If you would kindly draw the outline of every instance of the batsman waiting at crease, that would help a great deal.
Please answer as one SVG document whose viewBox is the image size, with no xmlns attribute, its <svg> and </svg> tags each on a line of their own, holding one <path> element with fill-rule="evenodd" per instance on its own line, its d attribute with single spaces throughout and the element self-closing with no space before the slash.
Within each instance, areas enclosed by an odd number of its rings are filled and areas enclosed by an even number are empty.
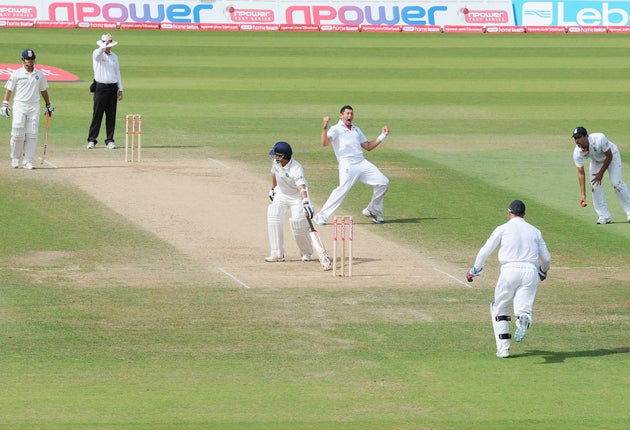
<svg viewBox="0 0 630 430">
<path fill-rule="evenodd" d="M 271 170 L 272 176 L 272 186 L 269 196 L 271 203 L 268 207 L 267 214 L 270 255 L 264 259 L 268 262 L 281 262 L 285 261 L 283 236 L 284 222 L 287 212 L 290 208 L 290 226 L 301 255 L 301 259 L 306 262 L 311 260 L 313 251 L 312 244 L 309 234 L 309 226 L 305 215 L 312 219 L 314 212 L 309 200 L 308 185 L 302 165 L 292 157 L 292 148 L 287 142 L 279 141 L 274 145 L 269 154 L 273 161 Z"/>
<path fill-rule="evenodd" d="M 34 51 L 30 49 L 25 49 L 20 56 L 24 66 L 12 72 L 4 87 L 6 90 L 0 111 L 0 115 L 8 119 L 11 115 L 11 110 L 9 106 L 9 101 L 13 93 L 13 115 L 10 145 L 11 149 L 11 164 L 12 168 L 18 168 L 20 159 L 23 154 L 22 164 L 24 169 L 32 169 L 37 146 L 40 115 L 40 92 L 46 104 L 45 114 L 52 116 L 54 108 L 50 101 L 47 89 L 48 84 L 44 74 L 34 67 L 36 56 Z"/>
<path fill-rule="evenodd" d="M 510 304 L 513 300 L 513 309 L 517 328 L 514 337 L 518 343 L 524 338 L 532 322 L 532 311 L 539 281 L 545 280 L 551 263 L 551 256 L 540 231 L 525 221 L 525 204 L 520 200 L 513 200 L 510 205 L 507 212 L 509 220 L 495 229 L 477 254 L 474 266 L 465 274 L 469 283 L 483 272 L 484 263 L 499 244 L 498 259 L 501 265 L 500 274 L 495 286 L 494 299 L 490 307 L 498 358 L 509 358 L 509 352 L 511 335 L 509 325 L 511 318 L 509 314 Z"/>
</svg>

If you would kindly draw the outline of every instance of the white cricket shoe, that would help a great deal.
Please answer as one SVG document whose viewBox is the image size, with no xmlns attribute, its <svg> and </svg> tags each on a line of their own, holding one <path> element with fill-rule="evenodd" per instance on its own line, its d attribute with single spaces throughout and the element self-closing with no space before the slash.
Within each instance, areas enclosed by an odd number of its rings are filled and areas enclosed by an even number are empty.
<svg viewBox="0 0 630 430">
<path fill-rule="evenodd" d="M 508 358 L 509 356 L 509 348 L 505 348 L 498 351 L 497 350 L 496 356 L 499 358 Z"/>
<path fill-rule="evenodd" d="M 524 314 L 516 318 L 516 322 L 517 328 L 515 332 L 514 338 L 517 343 L 523 340 L 527 333 L 527 331 L 530 325 L 530 319 L 528 315 Z"/>
<path fill-rule="evenodd" d="M 11 167 L 14 168 L 18 168 L 19 164 L 19 159 L 17 158 L 12 158 L 11 163 Z"/>
<path fill-rule="evenodd" d="M 324 226 L 327 224 L 327 220 L 320 215 L 322 214 L 317 214 L 315 217 L 315 222 L 319 225 Z"/>
<path fill-rule="evenodd" d="M 111 150 L 116 149 L 117 147 L 114 142 L 109 142 L 106 147 Z"/>
<path fill-rule="evenodd" d="M 285 257 L 283 256 L 269 256 L 265 258 L 266 263 L 267 262 L 283 262 L 285 261 Z"/>
<path fill-rule="evenodd" d="M 301 256 L 301 260 L 304 262 L 310 262 L 312 259 L 311 255 L 310 255 L 305 254 Z"/>
<path fill-rule="evenodd" d="M 32 163 L 30 162 L 26 162 L 23 164 L 23 168 L 29 170 L 35 169 L 34 168 L 34 167 Z"/>
<path fill-rule="evenodd" d="M 370 218 L 371 218 L 372 222 L 377 223 L 383 223 L 386 221 L 379 215 L 377 215 L 373 213 L 366 207 L 362 212 L 363 216 Z"/>
<path fill-rule="evenodd" d="M 87 144 L 87 149 L 94 149 L 96 145 L 96 143 L 92 141 L 89 141 Z"/>
<path fill-rule="evenodd" d="M 601 225 L 608 224 L 612 223 L 612 222 L 611 218 L 598 218 L 597 223 Z"/>
</svg>

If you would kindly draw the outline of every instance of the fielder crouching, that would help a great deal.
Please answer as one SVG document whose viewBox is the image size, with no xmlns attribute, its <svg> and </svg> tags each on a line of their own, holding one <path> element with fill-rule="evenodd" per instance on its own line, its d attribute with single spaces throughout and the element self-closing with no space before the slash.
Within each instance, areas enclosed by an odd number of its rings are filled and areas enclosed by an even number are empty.
<svg viewBox="0 0 630 430">
<path fill-rule="evenodd" d="M 268 195 L 271 201 L 267 211 L 268 229 L 270 248 L 270 255 L 264 259 L 268 262 L 281 262 L 285 261 L 283 236 L 284 222 L 288 210 L 290 209 L 290 226 L 300 252 L 302 261 L 311 261 L 313 249 L 309 233 L 309 226 L 305 215 L 312 219 L 314 213 L 309 199 L 307 182 L 302 165 L 292 157 L 292 148 L 287 142 L 279 141 L 274 145 L 269 154 L 273 161 L 271 170 L 272 176 L 272 188 Z"/>
</svg>

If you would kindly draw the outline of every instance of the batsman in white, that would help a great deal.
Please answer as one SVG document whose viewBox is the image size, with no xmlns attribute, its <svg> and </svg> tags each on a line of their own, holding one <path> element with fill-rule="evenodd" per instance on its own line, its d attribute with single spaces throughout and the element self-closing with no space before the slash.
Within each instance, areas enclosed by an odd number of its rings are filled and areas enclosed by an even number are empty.
<svg viewBox="0 0 630 430">
<path fill-rule="evenodd" d="M 499 245 L 498 259 L 501 266 L 500 274 L 495 286 L 494 299 L 490 307 L 491 315 L 497 350 L 497 358 L 509 358 L 509 352 L 511 335 L 509 326 L 510 316 L 510 302 L 513 302 L 516 327 L 514 338 L 518 343 L 524 338 L 532 322 L 532 311 L 539 281 L 545 280 L 551 263 L 551 256 L 540 231 L 524 220 L 526 205 L 520 200 L 513 200 L 510 205 L 507 212 L 509 220 L 495 229 L 478 253 L 474 265 L 465 275 L 469 283 L 484 271 L 484 262 Z"/>
<path fill-rule="evenodd" d="M 272 188 L 268 195 L 271 201 L 267 211 L 268 232 L 270 247 L 270 255 L 264 259 L 268 262 L 285 262 L 283 234 L 284 222 L 288 210 L 290 210 L 290 226 L 301 255 L 302 261 L 311 261 L 313 249 L 309 233 L 309 226 L 305 215 L 312 219 L 314 212 L 309 200 L 308 185 L 302 165 L 293 158 L 292 148 L 287 142 L 279 141 L 274 145 L 269 154 L 273 161 L 271 170 L 272 176 Z"/>
<path fill-rule="evenodd" d="M 327 116 L 323 118 L 323 125 L 321 135 L 321 144 L 325 147 L 331 145 L 338 161 L 339 177 L 339 185 L 334 189 L 318 214 L 316 220 L 319 225 L 326 225 L 327 220 L 330 216 L 342 203 L 346 196 L 357 181 L 373 187 L 373 192 L 371 200 L 366 208 L 362 211 L 363 215 L 371 219 L 375 223 L 383 223 L 383 200 L 389 186 L 389 179 L 372 163 L 365 159 L 363 150 L 370 151 L 376 148 L 389 134 L 390 130 L 387 125 L 383 126 L 381 133 L 376 139 L 369 141 L 358 126 L 353 124 L 354 113 L 351 106 L 347 105 L 340 108 L 340 118 L 337 124 L 328 129 L 330 118 Z"/>
<path fill-rule="evenodd" d="M 573 159 L 578 171 L 578 178 L 581 194 L 580 203 L 582 207 L 587 206 L 584 161 L 586 157 L 590 159 L 589 171 L 591 178 L 593 205 L 598 217 L 597 224 L 608 224 L 613 221 L 605 199 L 605 194 L 602 184 L 604 173 L 607 171 L 615 193 L 626 215 L 628 223 L 630 220 L 630 192 L 622 177 L 622 161 L 618 147 L 602 133 L 593 133 L 589 135 L 584 127 L 579 126 L 575 128 L 572 135 L 576 145 L 573 152 Z"/>
<path fill-rule="evenodd" d="M 45 114 L 52 116 L 55 107 L 50 103 L 48 91 L 48 84 L 44 74 L 34 67 L 36 56 L 34 50 L 27 49 L 22 52 L 21 57 L 23 67 L 13 71 L 4 87 L 6 89 L 0 112 L 0 116 L 7 118 L 13 113 L 11 137 L 10 143 L 11 149 L 11 166 L 17 169 L 23 154 L 22 165 L 24 169 L 34 169 L 34 159 L 37 147 L 39 123 L 40 119 L 40 92 L 46 104 Z M 9 106 L 9 101 L 13 93 L 13 112 Z"/>
</svg>

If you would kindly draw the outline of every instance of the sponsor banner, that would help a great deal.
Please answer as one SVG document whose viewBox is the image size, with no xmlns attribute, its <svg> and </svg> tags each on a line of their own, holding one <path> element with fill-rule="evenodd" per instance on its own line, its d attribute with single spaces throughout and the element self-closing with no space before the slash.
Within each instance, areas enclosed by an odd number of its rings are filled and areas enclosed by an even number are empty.
<svg viewBox="0 0 630 430">
<path fill-rule="evenodd" d="M 443 29 L 444 33 L 482 33 L 484 32 L 484 28 L 479 26 L 454 26 L 446 25 Z"/>
<path fill-rule="evenodd" d="M 595 26 L 583 27 L 575 26 L 571 26 L 567 28 L 567 33 L 572 33 L 595 34 L 602 34 L 607 33 L 607 27 L 603 26 Z"/>
<path fill-rule="evenodd" d="M 521 33 L 525 33 L 525 28 L 521 26 L 489 26 L 485 28 L 485 32 L 488 33 L 503 33 L 508 34 Z"/>
<path fill-rule="evenodd" d="M 120 23 L 119 28 L 121 29 L 125 29 L 148 30 L 159 30 L 160 28 L 160 24 L 158 23 L 137 23 L 133 22 L 129 23 L 125 22 L 124 23 Z"/>
<path fill-rule="evenodd" d="M 441 33 L 442 31 L 442 27 L 440 26 L 405 26 L 401 27 L 401 32 L 409 32 L 430 33 Z"/>
<path fill-rule="evenodd" d="M 25 0 L 9 0 L 0 2 L 0 20 L 30 20 L 46 22 L 71 22 L 78 23 L 107 22 L 119 25 L 132 23 L 136 24 L 151 23 L 160 25 L 171 24 L 176 27 L 163 27 L 170 30 L 182 25 L 219 24 L 276 25 L 331 26 L 335 27 L 392 26 L 504 26 L 515 25 L 514 12 L 511 0 L 286 0 L 122 0 L 62 1 Z"/>
<path fill-rule="evenodd" d="M 630 25 L 630 0 L 620 1 L 599 1 L 595 0 L 561 1 L 555 0 L 541 1 L 513 0 L 516 25 L 545 27 L 550 26 L 558 26 L 574 28 L 579 27 L 617 27 Z"/>
<path fill-rule="evenodd" d="M 170 23 L 163 23 L 160 25 L 160 29 L 165 30 L 191 31 L 195 31 L 199 30 L 199 26 L 196 24 L 190 24 Z"/>
<path fill-rule="evenodd" d="M 295 32 L 319 32 L 319 26 L 309 25 L 280 25 L 280 31 Z"/>
<path fill-rule="evenodd" d="M 526 33 L 566 33 L 566 29 L 565 27 L 555 26 L 527 26 L 529 27 L 525 27 Z"/>
<path fill-rule="evenodd" d="M 35 64 L 36 69 L 40 70 L 46 77 L 49 82 L 74 82 L 81 81 L 77 76 L 65 70 L 43 64 Z M 12 72 L 22 67 L 22 64 L 0 64 L 0 81 L 4 81 L 8 80 Z"/>
<path fill-rule="evenodd" d="M 625 26 L 627 27 L 621 26 L 612 26 L 608 27 L 608 33 L 630 33 L 630 26 Z"/>
<path fill-rule="evenodd" d="M 241 27 L 237 24 L 199 24 L 199 30 L 208 31 L 239 31 Z"/>
<path fill-rule="evenodd" d="M 361 26 L 361 31 L 364 32 L 380 32 L 384 33 L 401 32 L 401 27 L 399 26 L 383 25 L 377 25 L 379 26 L 373 25 L 363 25 L 365 26 Z"/>
<path fill-rule="evenodd" d="M 56 21 L 38 20 L 35 24 L 37 28 L 76 28 L 76 24 L 74 22 L 70 21 Z"/>
<path fill-rule="evenodd" d="M 333 25 L 323 25 L 321 26 L 320 27 L 320 31 L 325 32 L 359 32 L 361 27 L 357 26 Z"/>
<path fill-rule="evenodd" d="M 116 23 L 102 22 L 80 22 L 76 24 L 78 28 L 95 29 L 104 29 L 113 30 L 118 28 L 118 24 Z"/>
<path fill-rule="evenodd" d="M 35 21 L 29 20 L 0 20 L 0 27 L 15 28 L 31 28 L 35 26 Z"/>
<path fill-rule="evenodd" d="M 280 28 L 279 25 L 271 24 L 242 24 L 244 25 L 240 25 L 240 30 L 243 31 L 279 31 Z"/>
</svg>

